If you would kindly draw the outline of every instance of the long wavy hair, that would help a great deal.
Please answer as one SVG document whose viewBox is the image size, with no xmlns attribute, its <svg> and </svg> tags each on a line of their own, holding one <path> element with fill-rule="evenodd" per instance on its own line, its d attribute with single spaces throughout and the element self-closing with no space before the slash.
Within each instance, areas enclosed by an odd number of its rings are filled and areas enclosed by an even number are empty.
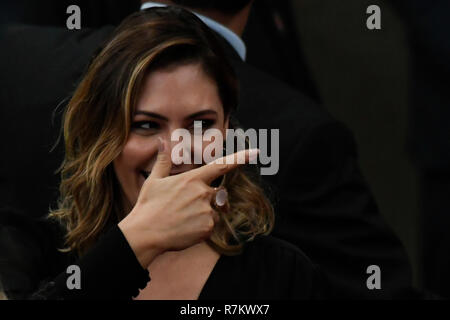
<svg viewBox="0 0 450 320">
<path fill-rule="evenodd" d="M 91 62 L 84 77 L 75 91 L 65 111 L 63 125 L 65 148 L 65 158 L 61 168 L 60 200 L 56 209 L 50 212 L 49 217 L 60 221 L 66 230 L 65 247 L 60 250 L 76 252 L 80 256 L 95 243 L 111 222 L 116 224 L 125 217 L 122 191 L 112 165 L 113 161 L 121 152 L 128 138 L 133 114 L 143 81 L 148 73 L 158 69 L 198 62 L 206 74 L 216 82 L 225 115 L 230 115 L 237 105 L 238 87 L 236 77 L 215 35 L 194 15 L 180 8 L 168 7 L 151 9 L 132 14 L 117 28 L 112 37 L 98 52 Z M 220 221 L 215 226 L 208 243 L 220 253 L 230 255 L 239 253 L 244 242 L 253 239 L 256 235 L 269 233 L 273 229 L 274 217 L 272 206 L 261 189 L 243 168 L 228 173 L 223 182 L 229 194 L 229 212 L 220 215 Z"/>
</svg>

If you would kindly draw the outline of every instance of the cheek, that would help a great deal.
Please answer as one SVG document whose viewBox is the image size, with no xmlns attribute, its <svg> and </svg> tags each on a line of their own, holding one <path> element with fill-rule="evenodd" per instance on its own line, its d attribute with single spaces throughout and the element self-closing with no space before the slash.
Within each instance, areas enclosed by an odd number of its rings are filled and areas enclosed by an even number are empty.
<svg viewBox="0 0 450 320">
<path fill-rule="evenodd" d="M 134 141 L 128 141 L 124 147 L 124 148 L 119 156 L 117 160 L 117 163 L 122 167 L 132 167 L 138 162 L 140 157 L 141 157 L 142 150 L 143 149 L 139 148 L 139 144 Z"/>
<path fill-rule="evenodd" d="M 140 171 L 148 168 L 150 162 L 156 157 L 158 144 L 154 142 L 152 138 L 149 137 L 131 136 L 118 157 L 113 162 L 115 173 L 120 184 L 124 195 L 130 205 L 133 206 L 137 200 L 141 187 L 145 180 Z"/>
<path fill-rule="evenodd" d="M 156 156 L 157 150 L 157 144 L 153 141 L 154 139 L 139 137 L 131 137 L 125 145 L 122 151 L 118 157 L 114 161 L 114 167 L 119 180 L 127 179 L 129 175 L 137 172 L 146 168 L 149 161 L 152 157 Z"/>
</svg>

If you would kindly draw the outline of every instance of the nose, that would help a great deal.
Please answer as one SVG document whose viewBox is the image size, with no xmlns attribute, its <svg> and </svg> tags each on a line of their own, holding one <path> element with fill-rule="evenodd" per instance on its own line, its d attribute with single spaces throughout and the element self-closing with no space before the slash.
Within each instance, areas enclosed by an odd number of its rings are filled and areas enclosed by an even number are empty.
<svg viewBox="0 0 450 320">
<path fill-rule="evenodd" d="M 171 139 L 173 135 L 169 134 L 162 139 L 165 139 L 168 147 L 168 151 L 170 155 L 173 167 L 178 167 L 184 164 L 188 164 L 192 163 L 191 160 L 191 152 L 192 144 L 191 137 L 185 135 L 177 140 L 174 135 L 174 140 Z"/>
<path fill-rule="evenodd" d="M 203 164 L 203 136 L 199 135 L 195 136 L 191 132 L 186 130 L 186 131 L 171 132 L 170 137 L 165 138 L 169 141 L 168 145 L 169 145 L 172 163 L 177 166 L 184 164 L 190 165 L 193 164 Z"/>
</svg>

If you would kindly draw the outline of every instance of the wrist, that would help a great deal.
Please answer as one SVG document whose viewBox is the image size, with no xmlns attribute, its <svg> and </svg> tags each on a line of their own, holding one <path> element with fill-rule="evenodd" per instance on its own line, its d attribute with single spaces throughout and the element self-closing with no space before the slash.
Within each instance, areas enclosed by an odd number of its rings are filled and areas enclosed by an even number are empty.
<svg viewBox="0 0 450 320">
<path fill-rule="evenodd" d="M 128 223 L 124 218 L 118 225 L 118 226 L 124 235 L 133 251 L 137 259 L 143 268 L 146 269 L 157 256 L 164 252 L 163 248 L 158 245 L 158 241 L 152 235 L 147 233 L 141 229 L 134 227 Z"/>
</svg>

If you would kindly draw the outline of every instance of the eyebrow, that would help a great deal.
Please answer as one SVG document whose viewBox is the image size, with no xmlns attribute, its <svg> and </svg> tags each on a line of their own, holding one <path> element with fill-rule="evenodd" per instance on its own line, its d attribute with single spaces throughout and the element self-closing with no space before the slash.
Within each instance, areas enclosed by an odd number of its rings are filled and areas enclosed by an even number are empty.
<svg viewBox="0 0 450 320">
<path fill-rule="evenodd" d="M 161 120 L 168 121 L 168 118 L 167 118 L 156 113 L 144 111 L 137 111 L 136 110 L 135 115 L 144 115 L 149 117 L 153 117 Z"/>
<path fill-rule="evenodd" d="M 169 119 L 159 114 L 153 112 L 143 111 L 137 111 L 136 110 L 135 115 L 143 115 L 159 119 L 165 121 L 169 121 Z M 213 110 L 209 109 L 207 110 L 205 110 L 194 113 L 188 116 L 186 119 L 192 119 L 201 116 L 209 114 L 212 114 L 217 115 L 217 112 Z"/>
<path fill-rule="evenodd" d="M 217 115 L 217 112 L 213 110 L 212 110 L 208 109 L 210 110 L 205 110 L 194 113 L 187 117 L 187 119 L 191 119 L 201 116 L 211 114 Z"/>
</svg>

